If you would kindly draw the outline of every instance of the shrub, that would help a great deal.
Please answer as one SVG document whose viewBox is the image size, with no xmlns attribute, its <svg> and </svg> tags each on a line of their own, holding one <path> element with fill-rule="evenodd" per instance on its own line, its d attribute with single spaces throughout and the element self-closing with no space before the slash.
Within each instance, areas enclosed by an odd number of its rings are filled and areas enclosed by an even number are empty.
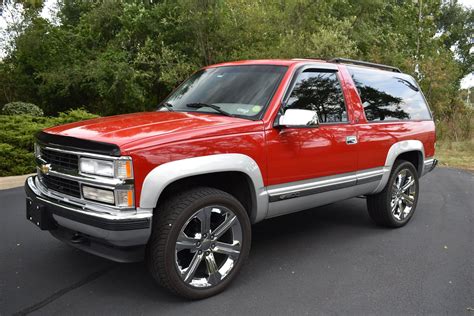
<svg viewBox="0 0 474 316">
<path fill-rule="evenodd" d="M 0 115 L 0 126 L 3 126 L 0 130 L 0 176 L 7 176 L 31 173 L 35 171 L 34 157 L 33 153 L 34 135 L 41 130 L 49 127 L 97 117 L 96 115 L 89 113 L 84 110 L 80 109 L 78 110 L 71 110 L 61 114 L 57 117 L 49 117 L 25 115 Z"/>
<path fill-rule="evenodd" d="M 4 105 L 2 109 L 2 114 L 7 115 L 24 115 L 39 116 L 43 116 L 44 114 L 42 110 L 37 106 L 31 103 L 21 102 L 12 102 Z"/>
<path fill-rule="evenodd" d="M 55 125 L 70 123 L 79 121 L 86 120 L 99 117 L 97 115 L 90 113 L 83 109 L 73 109 L 75 110 L 70 110 L 65 112 L 59 113 L 59 117 L 55 119 L 58 121 Z"/>
<path fill-rule="evenodd" d="M 474 109 L 468 107 L 464 107 L 459 110 L 455 111 L 449 116 L 436 121 L 437 140 L 461 142 L 459 141 L 471 140 L 474 136 Z"/>
</svg>

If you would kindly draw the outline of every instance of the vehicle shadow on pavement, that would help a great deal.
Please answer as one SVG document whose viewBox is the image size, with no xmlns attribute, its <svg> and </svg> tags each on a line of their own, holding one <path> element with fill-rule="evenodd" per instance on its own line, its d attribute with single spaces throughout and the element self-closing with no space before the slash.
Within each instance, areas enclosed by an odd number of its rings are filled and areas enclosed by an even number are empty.
<svg viewBox="0 0 474 316">
<path fill-rule="evenodd" d="M 291 262 L 287 259 L 293 257 L 302 260 L 306 251 L 308 259 L 314 257 L 319 251 L 321 256 L 330 249 L 337 250 L 340 244 L 344 245 L 347 239 L 363 238 L 364 234 L 373 234 L 374 229 L 379 229 L 370 221 L 365 208 L 365 200 L 356 198 L 305 211 L 287 215 L 264 221 L 253 226 L 252 250 L 248 260 L 241 274 L 229 288 L 226 292 L 222 293 L 219 297 L 230 295 L 234 291 L 247 291 L 258 282 L 258 278 L 271 275 L 273 270 L 278 270 L 291 267 Z M 172 303 L 183 302 L 183 300 L 170 294 L 158 286 L 147 272 L 145 262 L 130 264 L 120 264 L 114 265 L 114 269 L 97 280 L 93 281 L 94 295 L 110 295 L 114 293 L 119 297 L 125 297 L 131 301 L 149 301 L 165 303 Z"/>
</svg>

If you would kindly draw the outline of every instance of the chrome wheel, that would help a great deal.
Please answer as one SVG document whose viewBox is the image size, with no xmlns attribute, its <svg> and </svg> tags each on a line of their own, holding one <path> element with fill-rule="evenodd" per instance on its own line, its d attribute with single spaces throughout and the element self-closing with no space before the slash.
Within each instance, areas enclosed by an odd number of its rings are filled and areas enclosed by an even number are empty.
<svg viewBox="0 0 474 316">
<path fill-rule="evenodd" d="M 413 209 L 416 197 L 417 188 L 416 185 L 415 176 L 411 170 L 407 169 L 402 169 L 397 175 L 394 182 L 392 186 L 392 190 L 391 201 L 390 203 L 392 216 L 399 221 L 403 221 L 409 216 Z"/>
<path fill-rule="evenodd" d="M 241 224 L 235 214 L 229 209 L 223 206 L 215 205 L 205 207 L 194 213 L 186 222 L 182 228 L 177 239 L 175 249 L 175 266 L 182 280 L 188 285 L 201 288 L 214 286 L 220 283 L 231 272 L 240 256 L 243 236 Z"/>
</svg>

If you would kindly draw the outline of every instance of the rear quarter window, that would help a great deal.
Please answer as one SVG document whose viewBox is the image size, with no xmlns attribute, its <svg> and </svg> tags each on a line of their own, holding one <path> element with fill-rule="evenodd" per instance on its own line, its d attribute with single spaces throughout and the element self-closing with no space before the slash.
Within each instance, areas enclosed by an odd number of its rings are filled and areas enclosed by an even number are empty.
<svg viewBox="0 0 474 316">
<path fill-rule="evenodd" d="M 425 100 L 414 79 L 408 75 L 399 73 L 368 69 L 357 67 L 347 67 L 357 88 L 363 105 L 366 117 L 368 121 L 418 120 L 431 120 L 432 118 Z"/>
</svg>

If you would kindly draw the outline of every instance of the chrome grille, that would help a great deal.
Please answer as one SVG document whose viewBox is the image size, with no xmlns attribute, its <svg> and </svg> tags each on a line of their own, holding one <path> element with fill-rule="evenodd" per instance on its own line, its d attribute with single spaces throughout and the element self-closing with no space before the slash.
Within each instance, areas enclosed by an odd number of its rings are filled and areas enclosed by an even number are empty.
<svg viewBox="0 0 474 316">
<path fill-rule="evenodd" d="M 50 175 L 40 174 L 40 181 L 49 189 L 61 193 L 79 198 L 81 197 L 80 189 L 80 185 L 78 182 Z"/>
<path fill-rule="evenodd" d="M 78 156 L 73 154 L 60 152 L 43 148 L 41 148 L 41 158 L 48 163 L 53 167 L 59 167 L 65 169 L 74 170 L 78 170 L 78 160 L 79 160 Z"/>
</svg>

